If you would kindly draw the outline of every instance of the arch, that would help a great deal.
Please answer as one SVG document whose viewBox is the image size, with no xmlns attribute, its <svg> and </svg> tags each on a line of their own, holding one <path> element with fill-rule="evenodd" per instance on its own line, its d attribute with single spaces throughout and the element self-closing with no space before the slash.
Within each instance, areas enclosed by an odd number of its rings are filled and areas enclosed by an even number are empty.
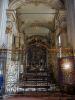
<svg viewBox="0 0 75 100">
<path fill-rule="evenodd" d="M 24 28 L 24 30 L 29 28 L 36 27 L 45 28 L 52 32 L 56 29 L 54 29 L 54 24 L 50 23 L 52 22 L 47 23 L 43 23 L 35 21 L 34 22 L 25 26 L 25 24 L 21 25 L 20 30 L 23 30 Z"/>
<path fill-rule="evenodd" d="M 20 6 L 22 5 L 22 1 L 20 0 L 15 0 L 11 1 L 11 3 L 9 5 L 9 9 L 15 9 L 15 10 Z"/>
<path fill-rule="evenodd" d="M 41 43 L 37 43 L 37 46 L 38 44 L 40 48 L 41 47 L 45 48 L 49 51 L 50 50 L 48 46 L 45 44 Z M 35 45 L 34 43 L 28 46 L 27 45 L 27 49 Z M 26 52 L 27 52 L 27 51 L 26 50 Z"/>
<path fill-rule="evenodd" d="M 42 38 L 44 39 L 44 37 L 42 36 L 41 37 L 39 35 L 34 35 L 29 37 L 28 39 L 30 39 L 30 41 L 28 41 L 28 46 L 27 46 L 27 49 L 33 46 L 36 45 L 40 47 L 42 47 L 46 49 L 49 51 L 50 50 L 49 45 L 46 43 L 46 41 L 45 42 L 44 41 L 39 41 L 38 39 L 40 39 L 41 40 Z M 37 37 L 37 40 L 36 40 Z M 33 40 L 35 40 L 33 41 Z M 37 42 L 38 41 L 38 42 Z"/>
<path fill-rule="evenodd" d="M 31 4 L 31 3 L 36 4 L 39 3 L 37 4 L 41 3 L 45 5 L 49 5 L 48 4 L 48 0 L 44 1 L 43 0 L 39 0 L 37 3 L 37 1 L 29 0 L 15 0 L 11 1 L 11 3 L 9 5 L 9 9 L 16 9 L 22 5 L 27 4 Z M 54 0 L 50 0 L 49 3 L 51 1 L 52 2 Z"/>
<path fill-rule="evenodd" d="M 52 24 L 51 22 L 47 23 L 43 23 L 35 21 L 36 22 L 31 23 L 28 27 L 36 27 L 34 26 L 42 27 L 46 28 L 50 30 L 50 28 Z"/>
</svg>

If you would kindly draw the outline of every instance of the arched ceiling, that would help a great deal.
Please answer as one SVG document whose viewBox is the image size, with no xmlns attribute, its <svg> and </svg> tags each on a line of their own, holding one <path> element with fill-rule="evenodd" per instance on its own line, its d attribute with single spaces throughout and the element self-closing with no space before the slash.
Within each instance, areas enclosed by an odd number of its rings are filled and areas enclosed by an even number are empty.
<svg viewBox="0 0 75 100">
<path fill-rule="evenodd" d="M 25 32 L 26 27 L 28 30 L 28 27 L 33 27 L 31 28 L 36 30 L 33 30 L 37 33 L 37 31 L 35 27 L 35 26 L 38 27 L 36 26 L 42 27 L 46 29 L 47 27 L 49 29 L 50 27 L 51 31 L 53 27 L 53 23 L 56 12 L 56 10 L 42 4 L 40 4 L 37 6 L 33 4 L 26 4 L 28 5 L 24 5 L 18 8 L 16 11 L 18 22 L 19 28 L 20 26 L 19 31 L 21 32 Z M 40 27 L 41 30 L 39 31 L 38 32 L 40 32 L 42 30 Z M 43 32 L 44 34 L 44 31 Z"/>
<path fill-rule="evenodd" d="M 63 7 L 63 2 L 60 0 L 10 0 L 9 7 L 9 9 L 13 9 L 16 10 L 17 21 L 18 29 L 20 33 L 25 33 L 29 35 L 34 34 L 32 35 L 36 34 L 36 35 L 40 34 L 45 35 L 47 33 L 52 32 L 50 31 L 54 30 L 54 20 L 58 9 L 62 9 Z"/>
</svg>

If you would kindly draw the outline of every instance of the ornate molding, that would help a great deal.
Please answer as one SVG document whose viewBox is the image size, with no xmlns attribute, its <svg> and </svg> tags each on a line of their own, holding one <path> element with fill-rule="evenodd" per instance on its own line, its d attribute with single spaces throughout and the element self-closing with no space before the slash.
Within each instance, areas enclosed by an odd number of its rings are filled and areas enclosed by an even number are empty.
<svg viewBox="0 0 75 100">
<path fill-rule="evenodd" d="M 12 28 L 13 26 L 11 22 L 7 22 L 6 31 L 6 33 L 12 33 Z"/>
<path fill-rule="evenodd" d="M 62 8 L 63 4 L 60 0 L 12 0 L 9 4 L 9 9 L 16 9 L 20 6 L 24 4 L 31 4 L 32 3 L 36 5 L 36 6 L 40 4 L 44 4 L 51 7 L 55 8 L 56 8 L 55 5 L 56 7 L 56 4 L 58 8 Z M 57 4 L 56 3 L 57 1 Z"/>
<path fill-rule="evenodd" d="M 7 24 L 6 29 L 6 33 L 12 33 L 13 31 L 13 23 L 16 22 L 16 12 L 13 10 L 7 10 Z"/>
<path fill-rule="evenodd" d="M 16 11 L 14 10 L 12 10 L 8 9 L 7 12 L 7 20 L 13 22 L 11 21 L 15 21 L 16 20 L 16 16 L 14 15 L 16 15 Z"/>
</svg>

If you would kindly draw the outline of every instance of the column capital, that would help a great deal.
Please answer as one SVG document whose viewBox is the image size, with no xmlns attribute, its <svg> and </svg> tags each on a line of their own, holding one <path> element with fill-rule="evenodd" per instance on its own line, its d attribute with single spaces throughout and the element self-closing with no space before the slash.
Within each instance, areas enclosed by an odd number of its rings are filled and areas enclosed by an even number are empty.
<svg viewBox="0 0 75 100">
<path fill-rule="evenodd" d="M 7 24 L 6 29 L 6 33 L 12 33 L 13 31 L 13 25 L 15 21 L 16 23 L 16 11 L 14 10 L 7 9 L 6 14 L 7 12 Z"/>
</svg>

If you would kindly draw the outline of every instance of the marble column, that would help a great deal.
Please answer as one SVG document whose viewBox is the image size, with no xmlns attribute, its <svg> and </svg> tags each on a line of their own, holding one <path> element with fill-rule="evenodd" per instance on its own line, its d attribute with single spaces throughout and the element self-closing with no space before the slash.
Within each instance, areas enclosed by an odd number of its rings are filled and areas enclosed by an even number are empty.
<svg viewBox="0 0 75 100">
<path fill-rule="evenodd" d="M 64 41 L 65 43 L 64 38 L 66 37 L 65 41 L 67 38 L 68 35 L 68 44 L 69 45 L 64 45 L 67 47 L 68 49 L 68 47 L 72 49 L 72 47 L 74 52 L 75 48 L 75 15 L 74 2 L 75 0 L 65 0 L 66 9 L 67 15 L 67 19 L 66 17 L 67 21 L 67 35 L 66 33 L 67 36 L 63 36 L 66 34 L 63 34 L 62 39 L 64 42 L 63 43 L 65 44 Z M 75 71 L 74 66 L 74 59 L 73 55 L 74 57 L 72 50 L 65 52 L 63 52 L 63 58 L 65 55 L 66 58 L 61 59 L 60 64 L 61 68 L 61 72 L 60 75 L 62 72 L 62 78 L 61 82 L 63 82 L 60 84 L 64 83 L 62 84 L 67 84 L 71 85 L 74 84 L 74 78 L 75 74 L 73 73 L 75 72 L 74 69 Z M 68 65 L 66 64 L 70 64 L 69 67 L 70 65 L 70 69 L 64 69 L 67 67 L 63 65 Z"/>
<path fill-rule="evenodd" d="M 73 48 L 74 51 L 75 49 L 75 0 L 67 0 L 65 1 L 67 12 L 67 30 L 69 43 Z"/>
<path fill-rule="evenodd" d="M 8 37 L 7 50 L 7 60 L 6 69 L 6 73 L 5 84 L 6 84 L 5 88 L 5 92 L 9 94 L 15 92 L 16 88 L 16 85 L 18 73 L 17 74 L 18 70 L 18 65 L 19 67 L 18 63 L 19 64 L 17 61 L 13 61 L 12 58 L 12 43 L 13 39 L 12 41 L 13 37 L 13 34 L 17 34 L 17 29 L 15 23 L 16 25 L 16 19 L 15 15 L 16 17 L 16 12 L 13 10 L 7 10 L 7 19 L 8 17 L 7 23 L 6 32 Z"/>
<path fill-rule="evenodd" d="M 6 13 L 6 9 L 8 9 L 8 6 L 9 0 L 0 0 L 0 49 L 7 49 L 7 40 L 6 27 L 7 18 Z M 7 51 L 5 52 L 0 51 L 0 65 L 2 65 L 2 68 L 0 68 L 0 73 L 1 71 L 0 76 L 2 73 L 3 79 L 4 77 L 4 82 L 5 84 L 5 76 L 6 62 L 7 57 L 6 54 L 7 56 Z M 3 85 L 3 91 L 5 91 L 5 85 L 4 83 Z"/>
</svg>

